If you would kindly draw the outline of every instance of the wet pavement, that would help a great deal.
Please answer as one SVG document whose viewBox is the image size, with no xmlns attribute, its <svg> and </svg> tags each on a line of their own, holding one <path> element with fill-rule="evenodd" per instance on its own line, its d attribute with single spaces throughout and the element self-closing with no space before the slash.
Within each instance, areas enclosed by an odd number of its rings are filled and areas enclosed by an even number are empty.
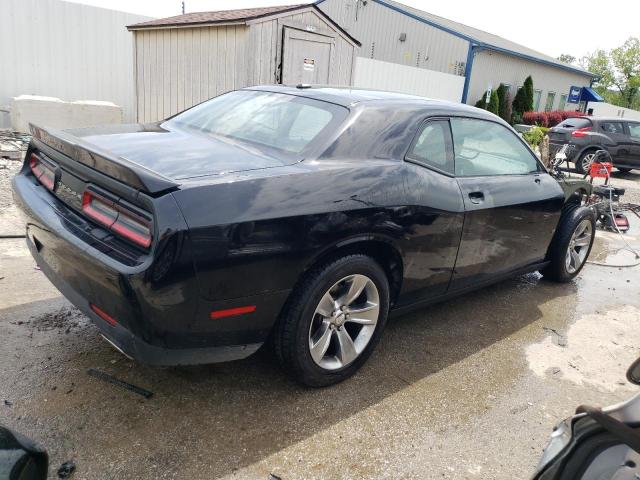
<svg viewBox="0 0 640 480">
<path fill-rule="evenodd" d="M 537 274 L 527 275 L 391 320 L 375 353 L 355 377 L 332 388 L 308 390 L 287 380 L 267 351 L 235 363 L 185 368 L 149 368 L 130 361 L 111 348 L 88 321 L 63 299 L 35 266 L 21 239 L 0 242 L 0 422 L 36 439 L 50 451 L 52 476 L 59 465 L 72 458 L 78 467 L 72 478 L 83 479 L 219 479 L 268 479 L 270 474 L 286 479 L 418 478 L 423 479 L 527 479 L 532 473 L 554 424 L 571 413 L 578 404 L 607 405 L 627 398 L 640 389 L 625 383 L 624 370 L 640 352 L 640 268 L 607 268 L 589 264 L 573 283 L 558 285 L 544 280 Z M 592 258 L 618 264 L 635 262 L 632 253 L 618 250 L 622 245 L 616 234 L 599 232 Z M 154 392 L 149 399 L 86 374 L 92 367 Z M 640 249 L 640 220 L 634 218 L 627 240 Z M 640 192 L 640 174 L 626 174 L 618 181 Z"/>
</svg>

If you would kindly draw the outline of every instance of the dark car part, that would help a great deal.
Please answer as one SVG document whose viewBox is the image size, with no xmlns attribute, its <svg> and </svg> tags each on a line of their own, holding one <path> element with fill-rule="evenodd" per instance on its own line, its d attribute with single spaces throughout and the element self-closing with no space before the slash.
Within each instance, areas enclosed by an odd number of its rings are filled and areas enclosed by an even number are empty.
<svg viewBox="0 0 640 480">
<path fill-rule="evenodd" d="M 47 478 L 48 464 L 48 456 L 46 451 L 34 442 L 18 433 L 12 431 L 7 428 L 0 426 L 0 478 L 8 480 L 43 480 Z"/>
<path fill-rule="evenodd" d="M 316 267 L 306 275 L 300 284 L 296 286 L 279 319 L 274 331 L 275 350 L 282 367 L 304 384 L 317 387 L 330 385 L 351 376 L 366 360 L 377 343 L 386 323 L 389 306 L 389 284 L 385 272 L 372 258 L 362 255 L 349 255 Z"/>
<path fill-rule="evenodd" d="M 600 480 L 604 479 L 621 480 L 634 480 L 640 476 L 640 394 L 615 406 L 602 409 L 586 406 L 578 407 L 575 416 L 563 421 L 555 427 L 548 444 L 545 448 L 533 480 Z M 640 384 L 640 358 L 627 369 L 627 378 L 631 383 Z"/>
<path fill-rule="evenodd" d="M 206 363 L 244 358 L 254 352 L 272 335 L 278 339 L 285 365 L 296 365 L 297 377 L 316 385 L 334 382 L 354 372 L 374 347 L 389 308 L 401 312 L 440 301 L 521 273 L 549 266 L 549 245 L 557 229 L 562 207 L 584 194 L 580 185 L 554 179 L 510 126 L 491 113 L 462 105 L 382 92 L 329 88 L 268 87 L 254 87 L 220 96 L 165 121 L 149 125 L 125 125 L 36 134 L 27 155 L 35 164 L 26 163 L 13 182 L 15 199 L 27 216 L 27 243 L 38 265 L 57 288 L 97 325 L 104 337 L 127 356 L 156 366 Z M 354 256 L 368 258 L 378 267 L 332 279 L 324 292 L 365 275 L 375 288 L 366 289 L 372 296 L 354 301 L 370 302 L 377 295 L 380 302 L 376 327 L 367 329 L 357 358 L 339 365 L 324 357 L 310 366 L 299 353 L 310 348 L 311 329 L 293 339 L 301 345 L 290 346 L 295 321 L 311 321 L 318 304 L 304 304 L 300 286 L 323 266 Z M 304 320 L 286 312 L 314 309 Z M 234 123 L 237 104 L 242 106 L 242 121 Z M 331 324 L 344 323 L 338 312 Z M 333 357 L 341 356 L 334 344 Z"/>
<path fill-rule="evenodd" d="M 595 236 L 595 222 L 593 209 L 569 203 L 564 210 L 557 230 L 549 248 L 549 254 L 550 264 L 541 272 L 544 276 L 559 282 L 567 282 L 573 279 L 583 268 L 592 247 Z"/>
</svg>

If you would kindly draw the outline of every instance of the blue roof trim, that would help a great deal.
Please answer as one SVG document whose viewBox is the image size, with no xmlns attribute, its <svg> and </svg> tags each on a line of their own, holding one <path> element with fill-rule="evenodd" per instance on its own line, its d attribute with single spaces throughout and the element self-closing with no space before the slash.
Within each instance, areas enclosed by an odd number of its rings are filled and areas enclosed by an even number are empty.
<svg viewBox="0 0 640 480">
<path fill-rule="evenodd" d="M 410 17 L 416 20 L 446 32 L 459 38 L 466 40 L 466 41 L 478 43 L 475 39 L 452 29 L 450 29 L 441 25 L 431 21 L 388 3 L 382 0 L 373 0 L 374 2 L 379 4 Z"/>
<path fill-rule="evenodd" d="M 455 30 L 448 28 L 419 16 L 414 14 L 394 5 L 389 4 L 383 0 L 372 0 L 372 1 L 416 20 L 422 23 L 426 24 L 476 45 L 483 48 L 519 58 L 561 69 L 593 78 L 598 77 L 595 74 L 572 67 L 568 65 L 564 65 L 552 62 L 547 60 L 506 49 L 482 42 L 472 37 L 463 34 Z M 326 0 L 316 0 L 313 4 L 318 5 Z M 465 77 L 471 72 L 465 71 Z"/>
<path fill-rule="evenodd" d="M 550 66 L 593 78 L 597 78 L 597 75 L 589 72 L 566 65 L 558 64 L 553 62 L 517 52 L 488 44 L 480 42 L 479 44 L 486 49 L 494 51 L 508 55 L 513 56 L 534 62 Z"/>
</svg>

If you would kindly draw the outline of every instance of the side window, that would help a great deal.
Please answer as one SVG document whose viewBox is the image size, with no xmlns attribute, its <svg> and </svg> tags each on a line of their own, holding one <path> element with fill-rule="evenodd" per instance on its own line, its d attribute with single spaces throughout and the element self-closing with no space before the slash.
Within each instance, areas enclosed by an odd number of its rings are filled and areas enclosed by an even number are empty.
<svg viewBox="0 0 640 480">
<path fill-rule="evenodd" d="M 454 174 L 452 149 L 450 140 L 449 125 L 446 120 L 435 120 L 425 124 L 415 140 L 407 155 L 408 159 L 421 164 L 435 168 L 444 172 Z"/>
<path fill-rule="evenodd" d="M 640 141 L 640 123 L 629 123 L 628 126 L 630 133 L 631 138 L 635 139 Z"/>
<path fill-rule="evenodd" d="M 539 171 L 539 165 L 536 158 L 515 134 L 502 125 L 484 120 L 452 118 L 451 123 L 453 138 L 455 158 L 455 176 L 477 176 L 527 174 Z"/>
<path fill-rule="evenodd" d="M 623 126 L 621 122 L 603 122 L 600 127 L 603 132 L 610 134 L 624 134 L 624 130 Z"/>
</svg>

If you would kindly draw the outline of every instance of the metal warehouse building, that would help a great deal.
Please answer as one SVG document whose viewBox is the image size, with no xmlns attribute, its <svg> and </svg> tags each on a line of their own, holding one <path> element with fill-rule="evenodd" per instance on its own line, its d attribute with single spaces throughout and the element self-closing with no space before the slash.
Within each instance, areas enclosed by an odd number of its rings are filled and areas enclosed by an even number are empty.
<svg viewBox="0 0 640 480">
<path fill-rule="evenodd" d="M 304 83 L 349 85 L 353 83 L 353 71 L 355 51 L 359 43 L 312 3 L 304 5 L 193 13 L 135 24 L 127 28 L 134 33 L 134 70 L 137 120 L 141 122 L 154 121 L 168 117 L 202 101 L 227 91 L 251 85 L 281 83 L 291 84 Z"/>
<path fill-rule="evenodd" d="M 431 96 L 425 87 L 437 72 L 448 75 L 443 80 L 458 88 L 458 101 L 474 104 L 489 87 L 495 89 L 502 83 L 510 86 L 513 96 L 529 74 L 533 77 L 535 92 L 534 103 L 537 110 L 567 109 L 566 100 L 571 86 L 588 86 L 595 75 L 495 35 L 389 0 L 318 0 L 316 5 L 363 44 L 357 52 L 355 83 L 360 86 L 390 89 L 395 85 L 401 85 L 400 90 Z M 365 80 L 359 73 L 365 70 L 372 73 Z"/>
</svg>

